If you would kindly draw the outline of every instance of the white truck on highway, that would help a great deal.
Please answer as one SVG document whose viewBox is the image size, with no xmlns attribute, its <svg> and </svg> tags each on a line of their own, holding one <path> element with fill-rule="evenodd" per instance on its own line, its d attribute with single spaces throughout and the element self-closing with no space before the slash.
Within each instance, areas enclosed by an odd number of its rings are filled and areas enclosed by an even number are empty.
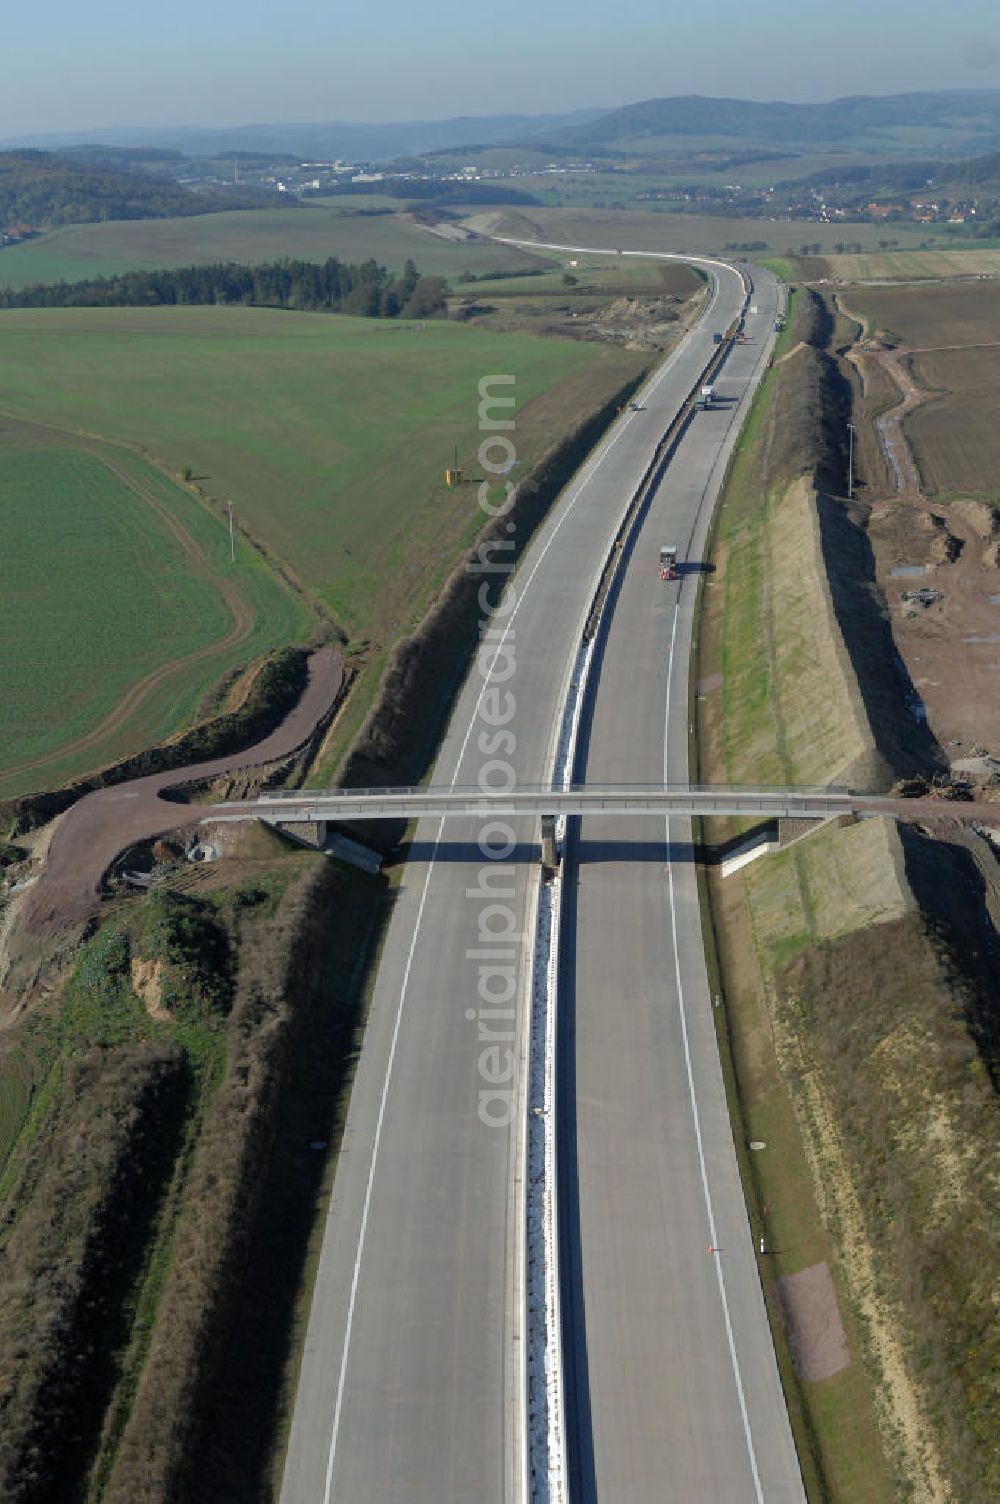
<svg viewBox="0 0 1000 1504">
<path fill-rule="evenodd" d="M 678 578 L 677 561 L 677 546 L 662 546 L 660 550 L 660 557 L 659 578 L 664 581 L 668 581 Z"/>
</svg>

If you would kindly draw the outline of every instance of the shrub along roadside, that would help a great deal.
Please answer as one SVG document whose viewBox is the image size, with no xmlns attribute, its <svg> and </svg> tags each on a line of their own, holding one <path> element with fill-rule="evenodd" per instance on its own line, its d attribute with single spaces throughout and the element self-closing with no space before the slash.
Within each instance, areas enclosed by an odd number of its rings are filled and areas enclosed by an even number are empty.
<svg viewBox="0 0 1000 1504">
<path fill-rule="evenodd" d="M 131 914 L 112 920 L 84 945 L 58 1004 L 27 1019 L 22 1043 L 35 1060 L 39 1085 L 0 1184 L 2 1210 L 0 1312 L 1 1352 L 25 1348 L 26 1358 L 5 1375 L 0 1450 L 0 1497 L 66 1501 L 84 1497 L 91 1468 L 100 1468 L 105 1412 L 128 1387 L 144 1353 L 160 1274 L 202 1114 L 221 1071 L 224 1017 L 231 997 L 226 936 L 209 904 L 157 892 Z M 139 959 L 156 974 L 156 990 L 143 1007 L 132 988 Z"/>
<path fill-rule="evenodd" d="M 183 1051 L 173 1042 L 149 1040 L 90 1050 L 65 1062 L 52 1111 L 23 1168 L 19 1192 L 26 1200 L 15 1223 L 0 1233 L 0 1496 L 7 1501 L 66 1501 L 78 1497 L 94 1449 L 104 1410 L 117 1377 L 117 1350 L 128 1341 L 129 1293 L 141 1267 L 153 1220 L 177 1154 L 193 1083 Z"/>
<path fill-rule="evenodd" d="M 86 1499 L 215 1500 L 240 1476 L 241 1497 L 264 1496 L 280 1426 L 280 1404 L 293 1351 L 296 1304 L 330 1156 L 310 1151 L 310 1143 L 338 1144 L 342 1092 L 355 1046 L 361 967 L 386 884 L 295 850 L 235 888 L 196 898 L 162 888 L 110 921 L 83 946 L 59 1006 L 29 1019 L 31 1049 L 48 1070 L 0 1185 L 0 1498 L 57 1504 Z"/>
<path fill-rule="evenodd" d="M 205 1116 L 147 1358 L 103 1497 L 113 1504 L 173 1504 L 182 1500 L 220 1497 L 205 1478 L 221 1442 L 232 1441 L 249 1497 L 257 1497 L 274 1440 L 277 1404 L 290 1347 L 292 1307 L 306 1252 L 322 1161 L 316 1153 L 295 1175 L 298 1199 L 290 1205 L 287 1168 L 309 1154 L 309 1139 L 282 1140 L 278 1131 L 294 1121 L 301 1131 L 332 1140 L 340 1085 L 352 1045 L 354 990 L 333 936 L 351 951 L 358 943 L 349 926 L 360 924 L 379 881 L 349 876 L 319 858 L 284 895 L 274 916 L 246 922 L 233 1004 L 226 1031 L 226 1061 L 222 1079 Z M 321 1046 L 326 1050 L 322 1091 L 307 1122 L 300 1116 L 302 1086 Z M 272 1309 L 245 1304 L 245 1291 L 259 1290 Z M 285 1228 L 276 1227 L 272 1195 L 291 1218 Z M 252 1361 L 232 1371 L 233 1353 L 253 1353 Z M 233 1486 L 228 1467 L 224 1486 Z"/>
</svg>

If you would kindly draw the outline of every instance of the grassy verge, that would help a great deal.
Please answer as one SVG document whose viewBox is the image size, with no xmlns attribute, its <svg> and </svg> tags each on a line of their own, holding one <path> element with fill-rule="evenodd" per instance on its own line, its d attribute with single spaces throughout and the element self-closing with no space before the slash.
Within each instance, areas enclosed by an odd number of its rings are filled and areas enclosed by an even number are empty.
<svg viewBox="0 0 1000 1504">
<path fill-rule="evenodd" d="M 762 1278 L 786 1397 L 810 1501 L 864 1499 L 886 1504 L 893 1497 L 886 1474 L 869 1378 L 858 1360 L 818 1383 L 799 1378 L 779 1307 L 781 1278 L 820 1263 L 834 1263 L 835 1249 L 819 1205 L 793 1096 L 782 1070 L 761 974 L 758 947 L 769 933 L 779 954 L 788 956 L 809 942 L 810 903 L 796 903 L 794 885 L 815 839 L 766 863 L 792 875 L 793 888 L 774 895 L 766 916 L 755 916 L 747 903 L 744 881 L 703 874 L 704 921 L 713 985 L 726 1002 L 715 1016 L 744 1186 L 755 1235 L 764 1236 L 770 1253 Z M 822 646 L 809 642 L 813 632 L 826 633 L 827 611 L 808 589 L 817 567 L 802 505 L 789 512 L 789 470 L 774 471 L 776 407 L 793 376 L 794 352 L 803 332 L 793 292 L 790 322 L 777 344 L 774 364 L 756 396 L 731 467 L 713 531 L 710 555 L 717 568 L 703 587 L 695 679 L 703 684 L 722 683 L 697 699 L 699 781 L 807 782 L 821 774 L 826 738 L 812 743 L 802 732 L 817 706 L 789 692 L 805 661 Z M 850 1350 L 856 1355 L 861 1343 L 841 1285 L 837 1292 Z M 709 821 L 706 837 L 718 840 L 734 834 L 737 827 Z"/>
<path fill-rule="evenodd" d="M 760 265 L 770 270 L 780 279 L 788 285 L 794 280 L 795 270 L 790 259 L 778 257 L 768 257 L 759 261 Z"/>
</svg>

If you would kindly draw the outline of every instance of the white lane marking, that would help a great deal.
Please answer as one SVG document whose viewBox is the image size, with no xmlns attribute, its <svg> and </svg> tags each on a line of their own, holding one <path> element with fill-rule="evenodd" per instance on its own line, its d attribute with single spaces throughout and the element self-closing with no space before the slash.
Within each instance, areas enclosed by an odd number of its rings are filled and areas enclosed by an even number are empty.
<svg viewBox="0 0 1000 1504">
<path fill-rule="evenodd" d="M 512 238 L 489 234 L 491 240 L 520 247 L 571 251 L 581 254 L 630 256 L 645 259 L 673 259 L 693 264 L 721 267 L 739 277 L 739 273 L 729 262 L 698 253 L 671 252 L 577 246 Z"/>
<path fill-rule="evenodd" d="M 712 1248 L 718 1245 L 713 1203 L 706 1166 L 700 1118 L 689 1040 L 678 944 L 678 932 L 675 900 L 673 863 L 670 851 L 670 815 L 665 820 L 671 927 L 679 1020 L 681 1025 L 686 1073 L 698 1156 L 700 1174 Z M 764 1496 L 761 1484 L 731 1320 L 721 1255 L 713 1253 L 729 1351 L 757 1503 L 764 1504 Z M 668 783 L 668 764 L 671 692 L 675 645 L 680 603 L 678 593 L 671 630 L 664 729 L 663 780 Z"/>
<path fill-rule="evenodd" d="M 396 1015 L 384 1082 L 379 1105 L 358 1243 L 358 1249 L 353 1272 L 342 1358 L 330 1443 L 324 1493 L 324 1504 L 330 1504 L 337 1443 L 345 1384 L 347 1359 L 352 1331 L 361 1266 L 361 1260 L 372 1194 L 378 1146 L 380 1142 L 389 1086 L 402 1018 L 402 1004 L 406 991 L 433 868 L 433 857 L 425 880 L 405 969 L 399 1007 Z M 434 849 L 435 854 L 445 825 L 443 816 L 439 823 Z"/>
<path fill-rule="evenodd" d="M 419 936 L 421 922 L 445 822 L 442 816 L 434 843 L 417 914 L 401 987 L 385 1076 L 381 1093 L 354 1266 L 328 1458 L 323 1504 L 330 1504 L 349 1353 L 364 1246 L 376 1167 L 392 1071 L 412 964 Z M 454 787 L 494 666 L 503 650 L 509 633 L 534 579 L 555 539 L 596 470 L 625 433 L 634 415 L 629 411 L 585 468 L 582 478 L 545 543 L 519 594 L 486 674 L 458 755 L 450 787 Z M 679 345 L 652 378 L 646 389 L 651 395 L 671 368 L 680 351 Z M 706 315 L 720 294 L 718 281 Z"/>
</svg>

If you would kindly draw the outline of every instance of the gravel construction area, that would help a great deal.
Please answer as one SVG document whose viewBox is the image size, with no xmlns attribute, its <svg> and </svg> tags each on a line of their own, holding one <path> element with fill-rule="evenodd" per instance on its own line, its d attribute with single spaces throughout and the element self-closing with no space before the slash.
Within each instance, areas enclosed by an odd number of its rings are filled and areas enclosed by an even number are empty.
<svg viewBox="0 0 1000 1504">
<path fill-rule="evenodd" d="M 873 366 L 890 377 L 901 399 L 886 411 L 867 415 L 876 428 L 896 488 L 891 494 L 867 496 L 872 508 L 868 528 L 878 583 L 889 605 L 896 647 L 914 688 L 909 707 L 916 721 L 925 720 L 951 762 L 984 752 L 1000 752 L 1000 697 L 996 692 L 1000 653 L 1000 518 L 990 502 L 977 496 L 928 498 L 907 429 L 909 416 L 940 395 L 924 388 L 915 376 L 910 348 L 881 349 L 862 342 L 848 354 L 869 389 Z M 993 482 L 983 455 L 981 486 L 985 493 Z M 853 291 L 849 302 L 865 307 L 860 292 Z"/>
<path fill-rule="evenodd" d="M 777 1280 L 776 1288 L 796 1372 L 800 1378 L 810 1381 L 827 1379 L 846 1367 L 850 1361 L 850 1354 L 837 1303 L 836 1294 L 828 1263 L 824 1261 Z"/>
</svg>

